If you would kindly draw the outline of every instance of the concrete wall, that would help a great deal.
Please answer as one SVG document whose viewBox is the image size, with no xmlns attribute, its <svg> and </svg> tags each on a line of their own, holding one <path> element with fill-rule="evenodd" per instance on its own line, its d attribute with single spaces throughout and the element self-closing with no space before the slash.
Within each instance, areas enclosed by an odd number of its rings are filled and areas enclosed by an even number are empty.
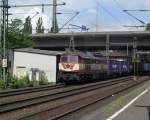
<svg viewBox="0 0 150 120">
<path fill-rule="evenodd" d="M 45 72 L 46 76 L 50 83 L 51 82 L 56 82 L 56 66 L 57 62 L 56 60 L 56 56 L 45 55 L 32 53 L 18 52 L 15 51 L 14 54 L 14 60 L 13 71 L 13 75 L 18 75 L 18 72 L 23 75 L 29 74 L 31 69 L 32 68 L 41 70 Z"/>
</svg>

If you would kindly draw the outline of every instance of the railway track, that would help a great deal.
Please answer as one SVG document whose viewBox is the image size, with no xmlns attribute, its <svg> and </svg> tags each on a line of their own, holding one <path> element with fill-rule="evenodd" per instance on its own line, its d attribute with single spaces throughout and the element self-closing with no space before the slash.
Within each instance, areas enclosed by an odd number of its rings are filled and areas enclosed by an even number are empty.
<svg viewBox="0 0 150 120">
<path fill-rule="evenodd" d="M 61 92 L 52 93 L 51 95 L 51 93 L 47 95 L 44 95 L 33 98 L 27 98 L 23 100 L 10 102 L 5 103 L 1 104 L 0 105 L 0 113 L 8 112 L 14 110 L 30 106 L 38 104 L 41 104 L 45 102 L 52 101 L 66 97 L 75 95 L 87 92 L 98 89 L 104 87 L 105 87 L 116 84 L 121 83 L 125 81 L 129 81 L 125 78 L 122 78 L 117 80 L 104 82 L 103 83 L 95 84 L 88 86 L 81 87 L 73 89 L 68 89 Z"/>
<path fill-rule="evenodd" d="M 9 103 L 14 103 L 18 101 L 22 101 L 29 100 L 37 98 L 46 97 L 50 95 L 54 95 L 60 93 L 58 94 L 64 93 L 68 91 L 73 91 L 77 89 L 81 89 L 80 88 L 82 89 L 87 87 L 87 88 L 91 86 L 96 86 L 100 84 L 104 84 L 114 82 L 112 81 L 116 81 L 116 79 L 114 80 L 105 81 L 97 83 L 92 83 L 89 85 L 90 84 L 78 86 L 63 86 L 65 85 L 61 86 L 57 85 L 58 86 L 49 86 L 51 87 L 47 89 L 45 89 L 45 88 L 41 90 L 41 88 L 37 89 L 39 90 L 34 90 L 34 87 L 30 92 L 30 89 L 27 89 L 23 94 L 23 91 L 22 91 L 18 93 L 17 93 L 16 94 L 16 90 L 15 93 L 10 93 L 13 94 L 12 96 L 9 94 L 4 95 L 4 97 L 1 97 L 0 102 L 0 104 L 1 106 L 5 104 L 6 106 L 6 104 L 9 105 Z M 126 78 L 120 78 L 117 80 L 121 80 Z M 47 88 L 47 86 L 45 87 Z M 18 92 L 18 89 L 17 91 Z"/>
<path fill-rule="evenodd" d="M 57 92 L 51 93 L 45 96 L 40 96 L 35 98 L 31 98 L 18 101 L 8 102 L 9 103 L 0 104 L 0 115 L 3 120 L 7 120 L 8 119 L 5 115 L 11 115 L 15 114 L 20 111 L 20 112 L 24 110 L 27 111 L 22 114 L 16 114 L 19 115 L 15 117 L 14 120 L 18 119 L 19 120 L 28 120 L 32 119 L 36 120 L 40 120 L 43 115 L 43 120 L 45 119 L 45 120 L 49 118 L 52 119 L 58 119 L 58 118 L 76 110 L 77 110 L 94 103 L 95 102 L 105 98 L 108 97 L 113 94 L 129 88 L 141 83 L 141 82 L 145 81 L 143 80 L 139 82 L 131 81 L 132 77 L 124 77 L 126 78 L 121 78 L 113 80 L 103 82 L 93 83 L 89 85 L 85 85 L 65 88 L 62 92 Z M 36 109 L 39 108 L 38 106 L 40 106 L 43 104 L 48 106 L 44 108 L 40 107 L 42 109 Z"/>
<path fill-rule="evenodd" d="M 123 85 L 114 88 L 108 89 L 110 90 L 107 94 L 105 91 L 105 95 L 102 91 L 102 93 L 97 92 L 99 93 L 94 94 L 94 95 L 89 97 L 89 96 L 83 99 L 78 100 L 73 102 L 69 104 L 67 104 L 67 109 L 69 109 L 65 111 L 61 113 L 62 112 L 58 112 L 57 111 L 59 111 L 60 110 L 56 110 L 54 113 L 56 112 L 57 113 L 48 119 L 49 120 L 55 120 L 63 117 L 71 113 L 81 109 L 97 102 L 107 98 L 115 94 L 117 94 L 126 90 L 128 90 L 128 89 L 138 85 L 149 80 L 149 78 L 147 79 L 143 80 L 145 81 L 140 81 L 133 83 L 132 83 L 128 85 L 128 84 L 124 86 L 125 85 L 121 86 Z M 28 118 L 30 119 L 31 117 L 32 119 L 34 115 L 35 118 L 35 115 L 40 115 L 42 114 L 35 114 L 33 115 L 32 115 L 29 117 L 30 116 L 26 117 L 25 118 L 25 119 L 20 119 L 23 120 L 27 120 Z M 65 106 L 62 106 L 64 107 L 60 108 L 64 110 L 65 108 Z M 58 109 L 60 109 L 59 107 Z M 38 120 L 37 118 L 36 120 Z M 102 95 L 99 95 L 100 94 Z M 72 107 L 73 106 L 75 107 Z"/>
<path fill-rule="evenodd" d="M 0 91 L 0 98 L 4 97 L 8 97 L 13 95 L 17 95 L 29 93 L 42 91 L 56 89 L 63 87 L 64 87 L 64 84 L 56 84 L 58 85 L 53 85 L 41 86 L 25 88 L 17 89 L 18 90 L 14 89 L 16 90 L 10 90 Z"/>
</svg>

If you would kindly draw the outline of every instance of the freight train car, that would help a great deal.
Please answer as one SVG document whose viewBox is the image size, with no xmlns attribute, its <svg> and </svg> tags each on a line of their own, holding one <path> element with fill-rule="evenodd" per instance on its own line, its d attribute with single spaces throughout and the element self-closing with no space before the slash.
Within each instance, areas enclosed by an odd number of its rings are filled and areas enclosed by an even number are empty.
<svg viewBox="0 0 150 120">
<path fill-rule="evenodd" d="M 124 58 L 113 58 L 107 59 L 107 58 L 102 56 L 100 57 L 95 57 L 92 53 L 86 52 L 88 53 L 81 52 L 77 52 L 79 53 L 67 53 L 62 55 L 60 59 L 59 68 L 59 80 L 68 83 L 66 82 L 71 82 L 76 81 L 74 82 L 86 81 L 84 80 L 88 81 L 90 80 L 92 81 L 96 79 L 102 79 L 112 77 L 120 76 L 130 74 L 132 70 L 132 66 L 128 60 Z"/>
<path fill-rule="evenodd" d="M 137 70 L 138 74 L 143 75 L 150 75 L 150 63 L 148 62 L 143 62 L 145 61 L 138 63 L 138 69 L 137 67 L 138 71 Z"/>
<path fill-rule="evenodd" d="M 144 71 L 149 72 L 150 72 L 150 63 L 145 63 L 144 66 Z"/>
</svg>

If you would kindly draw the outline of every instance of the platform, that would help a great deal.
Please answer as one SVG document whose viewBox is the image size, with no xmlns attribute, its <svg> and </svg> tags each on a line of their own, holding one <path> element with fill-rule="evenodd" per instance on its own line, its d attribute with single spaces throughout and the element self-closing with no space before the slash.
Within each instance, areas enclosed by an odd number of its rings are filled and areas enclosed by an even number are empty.
<svg viewBox="0 0 150 120">
<path fill-rule="evenodd" d="M 107 119 L 105 120 L 150 120 L 150 88 L 148 88 L 132 100 L 126 105 L 122 108 Z"/>
<path fill-rule="evenodd" d="M 107 99 L 108 100 L 101 101 L 95 104 L 90 106 L 89 108 L 85 108 L 85 110 L 83 110 L 77 113 L 68 119 L 64 119 L 66 120 L 70 120 L 70 118 L 73 120 L 150 120 L 150 81 L 148 81 L 138 86 L 127 91 L 113 96 Z"/>
</svg>

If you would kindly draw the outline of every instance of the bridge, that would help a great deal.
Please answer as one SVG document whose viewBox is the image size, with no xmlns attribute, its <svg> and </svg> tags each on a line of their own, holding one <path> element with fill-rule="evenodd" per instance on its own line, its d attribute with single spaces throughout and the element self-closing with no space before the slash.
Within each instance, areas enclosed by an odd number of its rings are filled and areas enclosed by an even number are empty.
<svg viewBox="0 0 150 120">
<path fill-rule="evenodd" d="M 34 42 L 34 47 L 37 48 L 44 49 L 59 50 L 63 50 L 69 46 L 70 38 L 73 34 L 74 38 L 75 46 L 77 49 L 84 50 L 105 50 L 106 48 L 106 43 L 110 42 L 109 43 L 110 49 L 127 49 L 128 46 L 128 49 L 133 49 L 133 41 L 136 36 L 137 40 L 137 46 L 138 50 L 150 50 L 150 32 L 148 31 L 112 31 L 110 32 L 89 32 L 71 33 L 55 33 L 57 34 L 52 33 L 40 34 L 35 34 L 31 35 L 32 38 Z"/>
</svg>

